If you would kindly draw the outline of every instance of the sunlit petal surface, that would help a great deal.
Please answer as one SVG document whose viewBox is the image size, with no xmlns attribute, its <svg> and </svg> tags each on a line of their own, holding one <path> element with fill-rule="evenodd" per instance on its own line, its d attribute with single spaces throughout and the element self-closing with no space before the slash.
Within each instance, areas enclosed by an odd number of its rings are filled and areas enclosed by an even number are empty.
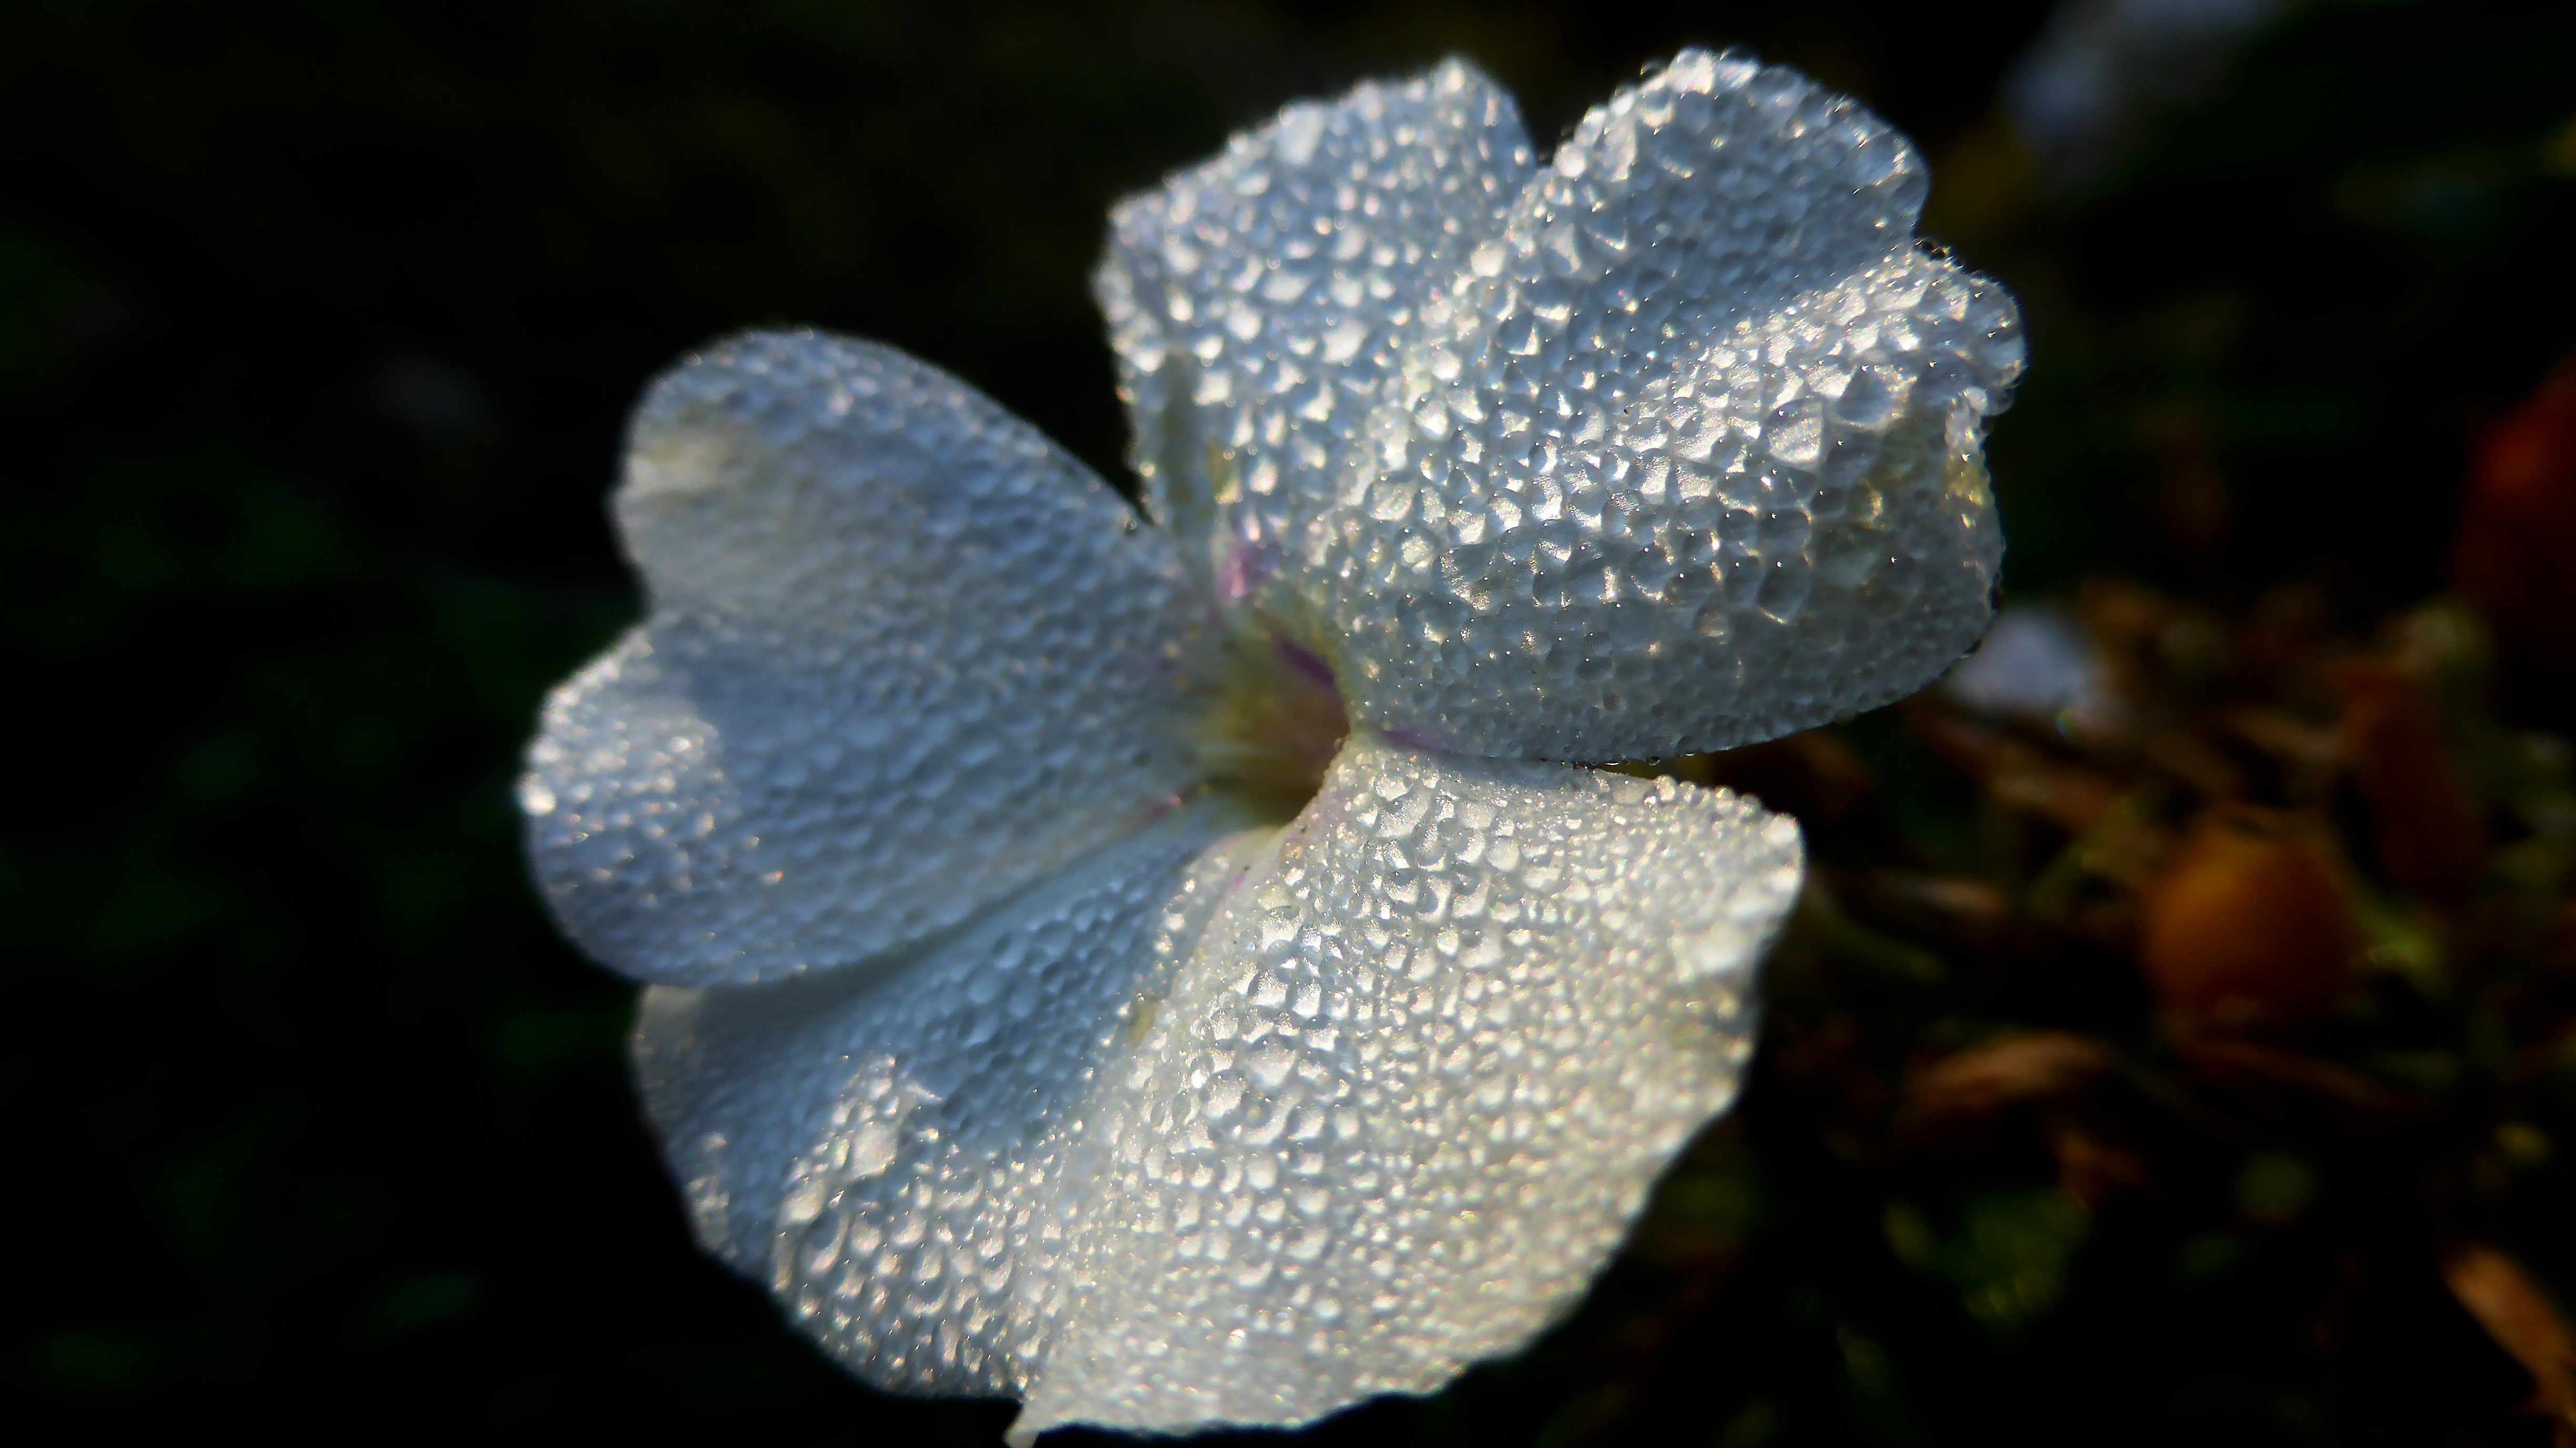
<svg viewBox="0 0 2576 1448">
<path fill-rule="evenodd" d="M 1569 1305 L 1608 1254 L 1670 1153 L 1730 1098 L 1752 1042 L 1752 969 L 1797 890 L 1801 858 L 1794 826 L 1733 795 L 1558 766 L 1437 757 L 1363 735 L 1338 759 L 1319 798 L 1289 827 L 1230 832 L 1222 803 L 1195 805 L 933 948 L 876 969 L 758 987 L 652 991 L 637 1036 L 638 1075 L 705 1244 L 775 1290 L 806 1329 L 868 1381 L 899 1390 L 1028 1394 L 1027 1433 L 1064 1420 L 1167 1429 L 1213 1420 L 1300 1421 L 1376 1392 L 1432 1387 L 1477 1357 L 1508 1349 Z"/>
<path fill-rule="evenodd" d="M 1506 167 L 1501 148 L 1422 147 L 1414 168 L 1456 169 L 1459 185 L 1409 179 L 1403 194 L 1473 197 L 1441 215 L 1437 238 L 1357 276 L 1346 328 L 1385 339 L 1322 409 L 1280 378 L 1314 379 L 1302 291 L 1273 305 L 1262 289 L 1275 269 L 1205 220 L 1222 193 L 1246 213 L 1301 195 L 1318 245 L 1329 246 L 1368 190 L 1327 185 L 1283 139 L 1319 125 L 1301 110 L 1126 209 L 1103 291 L 1118 311 L 1122 256 L 1161 256 L 1160 295 L 1186 297 L 1190 317 L 1119 331 L 1142 456 L 1162 460 L 1170 515 L 1209 518 L 1220 572 L 1258 613 L 1332 662 L 1355 715 L 1413 738 L 1480 754 L 1611 760 L 1719 748 L 1827 721 L 1913 692 L 1973 642 L 1985 622 L 2002 550 L 1981 456 L 1983 421 L 2003 407 L 2024 359 L 2017 310 L 2002 290 L 1914 247 L 1912 231 L 1929 179 L 1912 147 L 1861 108 L 1783 69 L 1689 51 L 1600 109 L 1495 212 L 1480 205 Z M 1483 95 L 1489 87 L 1452 65 L 1403 93 Z M 1390 87 L 1357 91 L 1327 117 L 1382 114 Z"/>
<path fill-rule="evenodd" d="M 686 984 L 767 979 L 856 962 L 951 928 L 1143 826 L 1196 782 L 1190 734 L 1204 699 L 1196 653 L 1210 617 L 1169 546 L 1094 475 L 1001 408 L 936 370 L 878 345 L 810 334 L 749 334 L 687 361 L 653 385 L 638 415 L 615 514 L 651 597 L 648 620 L 549 699 L 521 788 L 538 880 L 559 921 L 589 953 L 637 977 Z"/>
<path fill-rule="evenodd" d="M 1495 233 L 1532 168 L 1532 153 L 1511 98 L 1472 67 L 1454 60 L 1411 82 L 1364 84 L 1337 102 L 1293 104 L 1267 126 L 1236 136 L 1220 156 L 1118 206 L 1097 288 L 1109 321 L 1133 428 L 1132 457 L 1158 519 L 1174 530 L 1229 603 L 1269 593 L 1288 547 L 1306 538 L 1337 499 L 1369 413 L 1424 332 L 1423 303 L 1459 275 L 1471 250 Z"/>
<path fill-rule="evenodd" d="M 1513 1348 L 1570 1305 L 1614 1247 L 1670 1154 L 1731 1098 L 1753 1042 L 1752 971 L 1798 887 L 1801 857 L 1795 826 L 1733 795 L 1559 766 L 1440 757 L 1362 734 L 1335 764 L 1320 795 L 1229 895 L 1175 979 L 1123 1078 L 1109 1081 L 1087 1127 L 1104 1154 L 1084 1250 L 1071 1269 L 1074 1310 L 1018 1425 L 1023 1435 L 1066 1420 L 1170 1430 L 1215 1421 L 1302 1422 L 1374 1393 L 1436 1387 L 1473 1359 Z"/>
</svg>

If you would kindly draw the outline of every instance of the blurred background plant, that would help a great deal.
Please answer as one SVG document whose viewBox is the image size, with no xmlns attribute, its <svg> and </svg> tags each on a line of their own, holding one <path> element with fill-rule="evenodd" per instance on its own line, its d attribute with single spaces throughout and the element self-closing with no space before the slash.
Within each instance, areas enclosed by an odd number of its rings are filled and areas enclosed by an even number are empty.
<svg viewBox="0 0 2576 1448">
<path fill-rule="evenodd" d="M 623 1079 L 628 990 L 562 946 L 523 884 L 506 784 L 539 695 L 634 613 L 602 514 L 624 409 L 651 370 L 719 331 L 796 320 L 884 338 L 964 375 L 1116 477 L 1122 428 L 1086 283 L 1107 204 L 1289 100 L 1463 51 L 1515 90 L 1543 143 L 1640 65 L 1689 42 L 1750 44 L 1867 100 L 1925 145 L 1938 178 L 1928 226 L 2024 298 L 2036 365 L 1992 449 L 2011 545 L 2007 624 L 1942 690 L 1844 727 L 1660 768 L 1753 791 L 1806 821 L 1816 880 L 1773 967 L 1767 1039 L 1745 1102 L 1678 1166 L 1628 1251 L 1563 1329 L 1431 1400 L 1376 1403 L 1314 1432 L 1330 1443 L 2565 1443 L 2576 1429 L 2576 775 L 2576 283 L 2576 9 L 2490 0 L 2024 0 L 2003 4 L 1100 4 L 252 3 L 21 2 L 0 13 L 0 405 L 12 517 L 0 610 L 29 744 L 0 857 L 18 1003 L 0 1105 L 20 1165 L 1 1367 L 13 1402 L 125 1419 L 990 1442 L 1009 1408 L 887 1400 L 839 1376 L 690 1246 Z"/>
</svg>

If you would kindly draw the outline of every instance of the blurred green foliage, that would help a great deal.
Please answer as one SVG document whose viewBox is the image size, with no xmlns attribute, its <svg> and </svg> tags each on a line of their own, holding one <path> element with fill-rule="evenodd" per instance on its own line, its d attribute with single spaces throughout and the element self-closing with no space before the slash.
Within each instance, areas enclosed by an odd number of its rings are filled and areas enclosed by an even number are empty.
<svg viewBox="0 0 2576 1448">
<path fill-rule="evenodd" d="M 21 1024 L 0 1073 L 20 1184 L 1 1372 L 14 1400 L 109 1418 L 399 1431 L 417 1424 L 989 1442 L 1009 1409 L 884 1399 L 842 1378 L 692 1247 L 629 1094 L 621 1054 L 630 990 L 562 945 L 524 885 L 507 786 L 541 692 L 605 642 L 636 607 L 602 514 L 624 409 L 649 373 L 711 334 L 789 320 L 881 337 L 962 374 L 1117 477 L 1122 428 L 1086 283 L 1108 204 L 1290 99 L 1464 51 L 1516 90 L 1543 145 L 1639 65 L 1687 43 L 1745 42 L 1867 99 L 1927 146 L 1940 179 L 1929 224 L 2027 301 L 2036 369 L 1993 445 L 2019 590 L 2125 570 L 2230 608 L 2301 578 L 2357 620 L 2433 586 L 2466 442 L 2576 340 L 2564 249 L 2576 226 L 2576 23 L 2563 5 L 2315 2 L 2260 39 L 2217 92 L 2080 195 L 2038 188 L 1992 101 L 2043 4 L 1320 4 L 355 3 L 18 3 L 0 12 L 0 425 L 11 446 L 0 622 L 29 734 L 0 861 Z M 2336 1174 L 2268 1146 L 2211 1171 L 2213 1199 L 2110 1238 L 2043 1165 L 1938 1166 L 1892 1181 L 1791 1098 L 1775 1042 L 1742 1111 L 1699 1144 L 1584 1310 L 1530 1353 L 1429 1400 L 1372 1404 L 1318 1431 L 1329 1441 L 1798 1443 L 2544 1441 L 2512 1408 L 2526 1381 L 2426 1275 L 2368 1297 L 2370 1357 L 2321 1371 L 2307 1309 L 2356 1249 L 2303 1250 L 2300 1225 L 2346 1210 Z M 1830 972 L 1780 981 L 1784 1021 L 1869 1018 L 1916 1049 L 1968 1045 L 1993 1023 L 1976 961 L 1838 917 Z M 1966 870 L 1988 849 L 1975 798 L 1882 719 L 1852 733 L 1922 858 Z"/>
</svg>

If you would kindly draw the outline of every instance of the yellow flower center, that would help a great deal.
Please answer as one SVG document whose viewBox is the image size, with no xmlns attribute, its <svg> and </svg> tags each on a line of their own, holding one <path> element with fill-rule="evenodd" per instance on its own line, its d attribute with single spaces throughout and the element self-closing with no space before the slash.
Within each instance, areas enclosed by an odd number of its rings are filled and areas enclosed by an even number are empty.
<svg viewBox="0 0 2576 1448">
<path fill-rule="evenodd" d="M 1216 702 L 1204 718 L 1197 748 L 1203 775 L 1210 783 L 1244 799 L 1266 817 L 1291 820 L 1317 793 L 1329 764 L 1349 730 L 1348 719 L 1328 665 L 1308 650 L 1271 636 L 1240 632 L 1227 640 L 1224 670 Z"/>
</svg>

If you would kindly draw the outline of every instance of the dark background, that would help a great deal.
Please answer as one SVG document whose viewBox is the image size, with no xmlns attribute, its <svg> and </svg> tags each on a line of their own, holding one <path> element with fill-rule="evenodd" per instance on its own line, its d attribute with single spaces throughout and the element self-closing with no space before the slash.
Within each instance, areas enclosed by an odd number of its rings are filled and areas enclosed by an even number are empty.
<svg viewBox="0 0 2576 1448">
<path fill-rule="evenodd" d="M 1937 175 L 1928 227 L 2025 300 L 2034 371 L 1992 442 L 2018 597 L 2116 571 L 2231 609 L 2296 576 L 2357 619 L 2435 589 L 2468 447 L 2576 341 L 2576 34 L 2567 6 L 2383 1 L 2299 6 L 2088 185 L 2045 184 L 1996 114 L 1996 87 L 2047 11 L 2018 3 L 881 5 L 848 3 L 15 3 L 0 7 L 0 616 L 21 740 L 0 864 L 12 992 L 0 1095 L 13 1177 L 0 1372 L 12 1403 L 97 1416 L 389 1432 L 423 1424 L 896 1441 L 987 1441 L 1008 1408 L 900 1403 L 854 1386 L 779 1325 L 763 1296 L 695 1255 L 623 1076 L 630 989 L 562 944 L 525 885 L 508 785 L 540 695 L 631 618 L 636 601 L 603 518 L 625 407 L 683 349 L 742 326 L 800 321 L 887 340 L 971 380 L 1117 478 L 1123 426 L 1087 284 L 1109 204 L 1291 100 L 1464 52 L 1516 92 L 1542 149 L 1639 66 L 1687 43 L 1744 43 L 1864 99 L 1925 146 Z M 1368 1408 L 1325 1436 L 1427 1442 L 2357 1441 L 2232 1327 L 2269 1301 L 2259 1282 L 2229 1300 L 2127 1302 L 1991 1340 L 1936 1315 L 1866 1335 L 1851 1327 L 1904 1291 L 1840 1258 L 1832 1197 L 1800 1198 L 1796 1143 L 1766 1145 L 1759 1085 L 1731 1150 L 1786 1185 L 1715 1207 L 1762 1265 L 1713 1289 L 1711 1321 L 1647 1381 L 1597 1392 L 1632 1325 L 1611 1291 L 1536 1353 L 1428 1402 Z M 2388 1407 L 2390 1441 L 2546 1441 L 2514 1408 L 2528 1381 L 2437 1293 L 2401 1337 L 2432 1384 Z"/>
</svg>

